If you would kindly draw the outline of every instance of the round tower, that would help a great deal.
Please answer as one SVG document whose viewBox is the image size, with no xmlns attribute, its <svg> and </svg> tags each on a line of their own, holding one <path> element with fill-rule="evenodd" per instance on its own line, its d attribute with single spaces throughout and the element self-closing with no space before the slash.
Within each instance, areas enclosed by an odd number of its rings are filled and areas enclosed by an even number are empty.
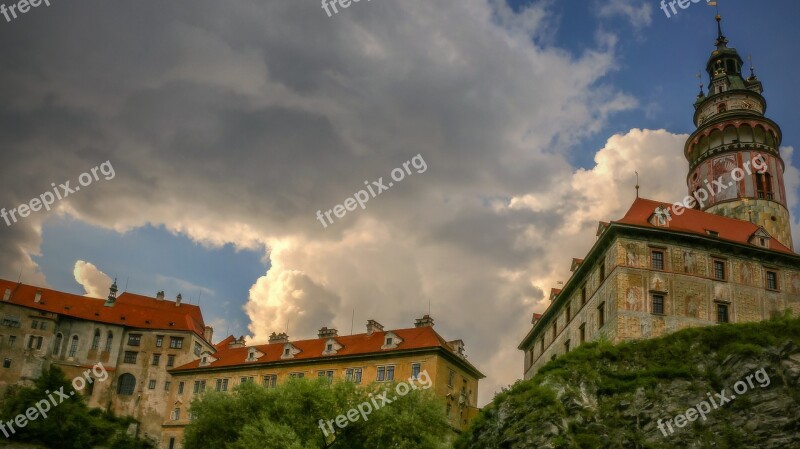
<svg viewBox="0 0 800 449">
<path fill-rule="evenodd" d="M 730 48 L 721 28 L 721 16 L 717 15 L 718 37 L 706 67 L 710 80 L 707 96 L 702 88 L 695 103 L 694 123 L 697 129 L 686 142 L 684 153 L 690 164 L 687 182 L 689 194 L 709 197 L 698 208 L 707 212 L 752 222 L 763 227 L 767 232 L 789 248 L 793 248 L 783 175 L 785 166 L 778 150 L 783 139 L 779 125 L 765 116 L 767 104 L 762 94 L 764 88 L 751 67 L 749 78 L 742 75 L 743 62 L 735 48 Z"/>
</svg>

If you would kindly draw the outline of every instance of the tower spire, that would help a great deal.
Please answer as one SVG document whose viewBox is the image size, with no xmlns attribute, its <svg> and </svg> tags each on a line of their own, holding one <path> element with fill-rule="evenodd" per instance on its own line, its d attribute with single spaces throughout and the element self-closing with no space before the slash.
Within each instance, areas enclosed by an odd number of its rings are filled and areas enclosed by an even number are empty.
<svg viewBox="0 0 800 449">
<path fill-rule="evenodd" d="M 721 26 L 722 17 L 717 10 L 716 18 L 718 29 L 718 36 L 715 44 L 717 48 L 726 48 L 729 41 L 724 35 Z"/>
</svg>

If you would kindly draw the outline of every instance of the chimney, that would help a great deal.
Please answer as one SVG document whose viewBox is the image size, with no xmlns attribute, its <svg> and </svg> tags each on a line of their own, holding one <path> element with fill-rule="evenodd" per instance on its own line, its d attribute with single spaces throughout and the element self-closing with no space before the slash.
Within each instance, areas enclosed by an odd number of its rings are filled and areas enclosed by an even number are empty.
<svg viewBox="0 0 800 449">
<path fill-rule="evenodd" d="M 419 328 L 422 327 L 432 327 L 434 326 L 434 322 L 433 318 L 426 314 L 422 318 L 418 319 L 416 319 L 415 323 L 415 327 Z"/>
<path fill-rule="evenodd" d="M 289 336 L 285 333 L 281 333 L 277 334 L 273 332 L 270 336 L 269 339 L 269 344 L 278 343 L 288 343 L 289 341 Z"/>
<path fill-rule="evenodd" d="M 42 291 L 40 290 L 36 292 L 34 300 L 35 303 L 41 303 Z"/>
<path fill-rule="evenodd" d="M 324 338 L 337 337 L 338 333 L 337 329 L 323 327 L 319 330 L 318 335 L 319 338 Z"/>
<path fill-rule="evenodd" d="M 181 305 L 182 299 L 182 295 L 180 293 L 177 295 L 176 302 L 176 307 L 178 307 Z"/>
<path fill-rule="evenodd" d="M 212 342 L 213 334 L 213 327 L 209 326 L 205 326 L 203 335 L 205 340 L 210 343 Z"/>
<path fill-rule="evenodd" d="M 385 327 L 376 321 L 371 319 L 367 321 L 367 335 L 372 335 L 374 332 L 379 331 L 377 332 L 383 331 L 384 328 Z"/>
<path fill-rule="evenodd" d="M 246 346 L 246 341 L 244 336 L 241 336 L 237 339 L 235 339 L 229 343 L 229 349 L 244 347 Z"/>
<path fill-rule="evenodd" d="M 159 291 L 158 293 L 157 291 L 156 299 L 159 300 L 163 301 L 165 298 L 165 292 L 163 291 Z"/>
</svg>

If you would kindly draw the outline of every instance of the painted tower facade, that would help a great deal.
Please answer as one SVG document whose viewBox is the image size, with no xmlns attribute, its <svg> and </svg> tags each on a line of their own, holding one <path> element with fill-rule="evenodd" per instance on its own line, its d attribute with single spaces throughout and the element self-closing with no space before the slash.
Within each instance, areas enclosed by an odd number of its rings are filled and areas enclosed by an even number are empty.
<svg viewBox="0 0 800 449">
<path fill-rule="evenodd" d="M 729 40 L 722 34 L 721 17 L 717 15 L 718 29 L 716 47 L 708 61 L 706 69 L 710 78 L 708 95 L 701 90 L 695 103 L 694 122 L 698 129 L 687 140 L 684 151 L 690 165 L 687 184 L 690 195 L 702 189 L 707 192 L 708 199 L 696 207 L 706 212 L 751 222 L 762 227 L 772 236 L 789 248 L 793 248 L 783 175 L 785 166 L 779 151 L 783 135 L 778 124 L 766 117 L 767 102 L 762 95 L 763 86 L 751 66 L 748 78 L 742 74 L 743 62 L 736 49 L 727 46 Z"/>
</svg>

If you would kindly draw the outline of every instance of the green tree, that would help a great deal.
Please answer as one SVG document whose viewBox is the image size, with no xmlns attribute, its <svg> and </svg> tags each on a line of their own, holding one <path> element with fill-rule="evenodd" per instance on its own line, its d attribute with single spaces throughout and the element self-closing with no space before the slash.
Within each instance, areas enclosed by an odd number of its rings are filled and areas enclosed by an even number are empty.
<svg viewBox="0 0 800 449">
<path fill-rule="evenodd" d="M 82 395 L 74 392 L 70 382 L 58 367 L 52 366 L 44 369 L 40 377 L 35 380 L 32 387 L 20 388 L 10 388 L 0 407 L 0 418 L 5 423 L 12 421 L 19 415 L 25 415 L 27 410 L 38 405 L 47 414 L 38 416 L 33 420 L 29 420 L 24 428 L 13 424 L 13 433 L 8 425 L 4 427 L 10 435 L 9 440 L 36 443 L 54 449 L 83 449 L 105 444 L 111 441 L 111 449 L 152 449 L 152 445 L 145 441 L 124 435 L 124 428 L 131 420 L 119 420 L 112 415 L 99 409 L 89 409 Z"/>
<path fill-rule="evenodd" d="M 442 402 L 428 391 L 416 390 L 376 410 L 348 422 L 344 429 L 334 425 L 335 434 L 328 427 L 323 431 L 326 422 L 357 408 L 359 404 L 375 404 L 371 401 L 385 389 L 389 398 L 394 398 L 394 385 L 372 385 L 361 388 L 350 382 L 338 382 L 331 384 L 323 380 L 317 381 L 295 379 L 271 390 L 251 383 L 238 386 L 231 394 L 209 392 L 194 400 L 191 406 L 192 414 L 195 418 L 185 430 L 185 449 L 198 449 L 210 447 L 229 449 L 341 449 L 381 447 L 403 449 L 408 448 L 437 449 L 442 447 L 450 433 Z"/>
</svg>

